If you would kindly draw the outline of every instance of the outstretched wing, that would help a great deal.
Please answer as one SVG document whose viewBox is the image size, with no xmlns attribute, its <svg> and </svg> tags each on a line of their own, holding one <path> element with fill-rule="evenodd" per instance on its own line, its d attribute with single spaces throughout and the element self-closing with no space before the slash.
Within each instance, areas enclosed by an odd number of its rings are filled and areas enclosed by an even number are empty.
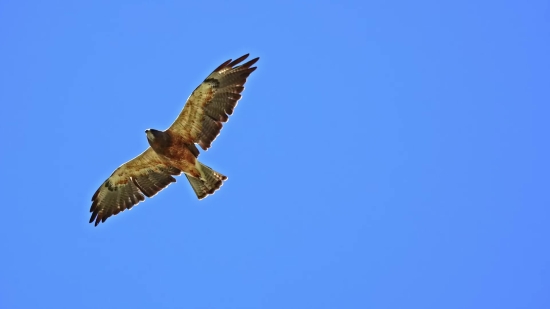
<svg viewBox="0 0 550 309">
<path fill-rule="evenodd" d="M 92 205 L 90 209 L 91 214 L 90 223 L 95 222 L 95 226 L 104 221 L 109 217 L 127 209 L 131 209 L 135 205 L 144 200 L 144 195 L 148 197 L 152 197 L 170 184 L 177 180 L 171 175 L 181 175 L 181 170 L 165 165 L 158 155 L 150 147 L 138 156 L 122 165 L 114 171 L 112 175 L 105 181 L 95 193 L 92 198 Z"/>
<path fill-rule="evenodd" d="M 259 60 L 259 57 L 251 60 L 241 65 L 236 66 L 248 57 L 247 54 L 233 61 L 231 59 L 223 63 L 210 74 L 193 92 L 188 99 L 182 111 L 178 117 L 168 130 L 183 137 L 187 142 L 199 144 L 203 150 L 207 150 L 215 139 L 219 134 L 222 128 L 222 124 L 228 120 L 228 115 L 231 115 L 240 98 L 247 78 L 256 68 L 251 66 Z"/>
</svg>

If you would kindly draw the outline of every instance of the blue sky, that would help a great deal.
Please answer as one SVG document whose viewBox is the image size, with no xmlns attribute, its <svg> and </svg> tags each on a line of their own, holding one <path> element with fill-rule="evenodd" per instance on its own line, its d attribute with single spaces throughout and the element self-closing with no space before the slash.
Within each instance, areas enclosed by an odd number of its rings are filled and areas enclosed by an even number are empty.
<svg viewBox="0 0 550 309">
<path fill-rule="evenodd" d="M 417 1 L 235 1 L 0 1 L 0 129 L 3 138 L 0 146 L 2 223 L 0 227 L 0 308 L 379 308 L 550 308 L 549 195 L 549 159 L 550 6 L 547 1 Z M 188 95 L 219 63 L 246 53 L 261 57 L 235 112 L 210 150 L 200 155 L 203 162 L 230 177 L 220 191 L 199 202 L 184 177 L 154 197 L 94 228 L 88 221 L 91 196 L 114 169 L 147 148 L 145 128 L 167 129 L 180 111 Z"/>
</svg>

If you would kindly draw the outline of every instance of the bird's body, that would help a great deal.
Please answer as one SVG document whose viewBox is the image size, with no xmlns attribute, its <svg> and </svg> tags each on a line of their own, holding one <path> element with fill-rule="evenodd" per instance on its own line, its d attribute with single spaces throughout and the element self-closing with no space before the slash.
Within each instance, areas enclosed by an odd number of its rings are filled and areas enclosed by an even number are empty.
<svg viewBox="0 0 550 309">
<path fill-rule="evenodd" d="M 247 77 L 257 68 L 252 66 L 259 58 L 253 59 L 244 64 L 235 66 L 248 57 L 248 54 L 233 61 L 229 60 L 225 62 L 217 68 L 196 88 L 188 99 L 182 111 L 174 123 L 165 131 L 150 129 L 145 131 L 148 142 L 150 146 L 140 155 L 120 166 L 113 173 L 93 195 L 92 200 L 90 223 L 95 222 L 96 226 L 111 216 L 130 208 L 144 200 L 144 195 L 150 198 L 176 180 L 173 176 L 185 174 L 198 198 L 202 199 L 220 188 L 223 182 L 227 177 L 215 171 L 198 161 L 199 151 L 195 144 L 199 145 L 203 150 L 207 150 L 222 128 L 223 123 L 227 121 L 241 96 Z"/>
<path fill-rule="evenodd" d="M 200 177 L 200 173 L 197 168 L 196 165 L 198 154 L 198 150 L 194 144 L 189 144 L 182 136 L 169 131 L 165 132 L 150 129 L 146 131 L 149 144 L 153 150 L 164 163 L 180 170 L 188 175 L 195 177 Z"/>
</svg>

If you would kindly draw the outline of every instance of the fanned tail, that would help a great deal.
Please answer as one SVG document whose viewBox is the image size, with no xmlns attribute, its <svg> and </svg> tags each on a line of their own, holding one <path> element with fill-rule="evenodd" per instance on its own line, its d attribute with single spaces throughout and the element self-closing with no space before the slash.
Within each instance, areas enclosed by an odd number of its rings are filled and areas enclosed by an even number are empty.
<svg viewBox="0 0 550 309">
<path fill-rule="evenodd" d="M 191 185 L 199 200 L 204 198 L 207 196 L 212 194 L 221 187 L 223 183 L 227 178 L 226 176 L 222 174 L 215 171 L 209 167 L 197 161 L 197 167 L 201 174 L 201 178 L 196 178 L 185 174 Z"/>
</svg>

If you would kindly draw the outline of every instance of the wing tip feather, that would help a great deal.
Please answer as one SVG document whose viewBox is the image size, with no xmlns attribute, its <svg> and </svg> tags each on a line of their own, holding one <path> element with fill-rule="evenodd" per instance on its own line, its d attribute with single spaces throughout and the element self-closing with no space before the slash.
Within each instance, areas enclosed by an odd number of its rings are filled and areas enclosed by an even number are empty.
<svg viewBox="0 0 550 309">
<path fill-rule="evenodd" d="M 245 60 L 245 59 L 249 57 L 250 54 L 248 53 L 244 55 L 231 62 L 226 66 L 231 67 L 233 67 L 238 64 Z"/>
<path fill-rule="evenodd" d="M 224 62 L 215 69 L 214 68 L 213 72 L 217 72 L 220 71 L 225 68 L 232 68 L 234 67 L 245 60 L 250 56 L 250 52 L 234 60 L 230 59 Z M 260 58 L 261 57 L 257 57 L 240 66 L 242 67 L 249 68 L 257 62 Z"/>
<path fill-rule="evenodd" d="M 255 69 L 258 67 L 253 67 L 251 68 L 251 66 L 255 64 L 255 63 L 259 61 L 260 57 L 257 57 L 253 59 L 242 65 L 244 67 L 250 68 L 256 70 Z"/>
</svg>

